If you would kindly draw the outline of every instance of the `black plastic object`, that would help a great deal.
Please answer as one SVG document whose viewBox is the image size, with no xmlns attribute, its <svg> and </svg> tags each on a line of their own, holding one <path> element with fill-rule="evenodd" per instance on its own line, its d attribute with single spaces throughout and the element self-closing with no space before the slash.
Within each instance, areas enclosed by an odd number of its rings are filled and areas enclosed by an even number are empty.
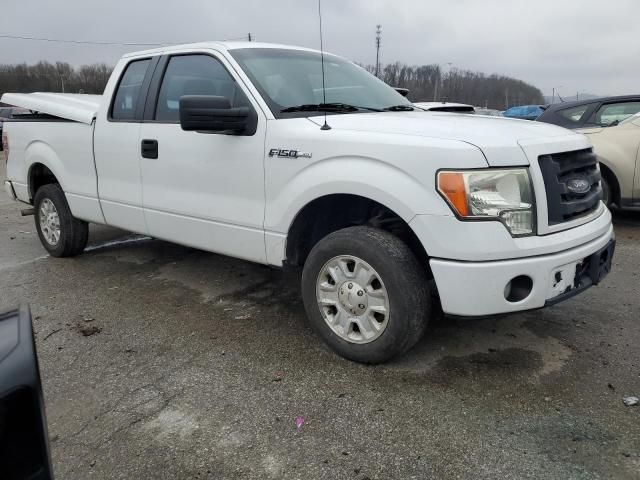
<svg viewBox="0 0 640 480">
<path fill-rule="evenodd" d="M 181 97 L 179 102 L 180 122 L 182 129 L 186 131 L 195 131 L 207 133 L 217 133 L 250 136 L 256 133 L 257 125 L 257 113 L 247 107 L 238 107 L 232 108 L 229 99 L 221 96 L 199 95 L 187 95 Z"/>
<path fill-rule="evenodd" d="M 547 198 L 548 216 L 549 226 L 573 220 L 586 215 L 597 209 L 602 198 L 602 189 L 600 183 L 601 177 L 598 167 L 598 160 L 592 149 L 588 149 L 548 155 L 539 156 L 539 164 L 544 180 Z M 582 180 L 588 183 L 589 187 L 582 192 L 575 192 L 570 189 L 571 181 L 577 179 Z"/>
<path fill-rule="evenodd" d="M 27 306 L 0 315 L 0 477 L 4 480 L 49 480 L 53 478 L 49 452 L 48 436 L 41 383 L 32 327 L 31 315 Z"/>
<path fill-rule="evenodd" d="M 143 139 L 141 142 L 141 157 L 149 159 L 158 159 L 158 141 L 154 139 Z"/>
</svg>

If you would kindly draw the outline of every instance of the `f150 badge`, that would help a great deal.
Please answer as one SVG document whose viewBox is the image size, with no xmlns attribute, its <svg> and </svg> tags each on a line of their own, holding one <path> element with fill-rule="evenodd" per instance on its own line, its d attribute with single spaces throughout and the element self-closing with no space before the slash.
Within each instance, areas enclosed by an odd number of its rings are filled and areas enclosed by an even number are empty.
<svg viewBox="0 0 640 480">
<path fill-rule="evenodd" d="M 302 152 L 297 150 L 285 149 L 280 149 L 274 148 L 269 151 L 268 157 L 272 157 L 276 156 L 282 158 L 311 158 L 313 154 L 306 152 Z"/>
</svg>

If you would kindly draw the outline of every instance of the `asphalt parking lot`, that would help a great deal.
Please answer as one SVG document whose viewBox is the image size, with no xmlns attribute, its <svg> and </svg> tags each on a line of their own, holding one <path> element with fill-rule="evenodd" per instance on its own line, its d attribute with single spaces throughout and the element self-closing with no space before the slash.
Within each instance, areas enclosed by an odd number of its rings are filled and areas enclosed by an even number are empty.
<svg viewBox="0 0 640 480">
<path fill-rule="evenodd" d="M 0 311 L 28 301 L 32 308 L 43 380 L 56 478 L 366 479 L 547 478 L 557 479 L 640 478 L 640 407 L 624 407 L 622 397 L 640 394 L 640 213 L 615 213 L 617 249 L 613 272 L 602 285 L 551 309 L 475 321 L 444 320 L 432 326 L 423 341 L 405 357 L 387 365 L 371 367 L 348 362 L 331 353 L 307 326 L 295 278 L 280 271 L 102 227 L 92 227 L 88 252 L 72 260 L 47 257 L 38 240 L 32 217 L 19 217 L 20 206 L 0 192 Z M 295 417 L 305 419 L 298 430 Z"/>
</svg>

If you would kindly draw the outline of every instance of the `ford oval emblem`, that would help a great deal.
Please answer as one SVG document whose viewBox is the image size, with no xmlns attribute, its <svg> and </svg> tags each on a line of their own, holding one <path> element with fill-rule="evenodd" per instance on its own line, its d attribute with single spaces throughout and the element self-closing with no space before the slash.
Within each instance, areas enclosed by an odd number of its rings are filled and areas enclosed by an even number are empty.
<svg viewBox="0 0 640 480">
<path fill-rule="evenodd" d="M 586 178 L 580 177 L 569 179 L 566 185 L 569 192 L 576 194 L 583 194 L 587 193 L 591 188 L 591 184 Z"/>
</svg>

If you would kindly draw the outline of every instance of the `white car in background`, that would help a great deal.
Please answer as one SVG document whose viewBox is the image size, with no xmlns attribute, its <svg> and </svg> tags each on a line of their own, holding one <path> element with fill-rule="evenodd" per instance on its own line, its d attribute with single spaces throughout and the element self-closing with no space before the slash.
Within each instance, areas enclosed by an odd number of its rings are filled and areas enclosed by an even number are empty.
<svg viewBox="0 0 640 480">
<path fill-rule="evenodd" d="M 475 107 L 471 105 L 459 103 L 439 102 L 414 102 L 413 105 L 421 109 L 426 111 L 439 112 L 460 113 L 471 114 L 475 113 Z"/>
</svg>

